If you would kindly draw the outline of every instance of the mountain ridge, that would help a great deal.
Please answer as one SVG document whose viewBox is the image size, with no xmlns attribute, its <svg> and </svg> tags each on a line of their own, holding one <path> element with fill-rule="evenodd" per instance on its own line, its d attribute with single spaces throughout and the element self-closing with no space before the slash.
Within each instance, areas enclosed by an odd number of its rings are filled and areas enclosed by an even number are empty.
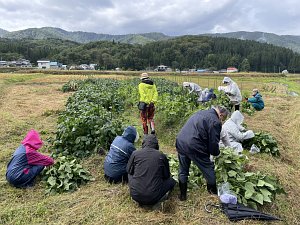
<svg viewBox="0 0 300 225">
<path fill-rule="evenodd" d="M 175 36 L 169 36 L 162 33 L 156 32 L 145 33 L 135 34 L 123 34 L 117 35 L 96 33 L 92 32 L 76 31 L 67 31 L 60 28 L 52 27 L 44 27 L 40 28 L 30 28 L 22 30 L 10 32 L 0 28 L 0 37 L 4 38 L 13 39 L 47 39 L 51 38 L 56 39 L 68 40 L 80 43 L 86 43 L 98 41 L 113 41 L 122 43 L 133 44 L 142 44 L 142 45 L 153 42 L 175 38 Z M 221 37 L 238 39 L 247 40 L 251 40 L 263 43 L 267 43 L 282 47 L 291 49 L 295 52 L 300 53 L 300 36 L 294 35 L 279 35 L 272 33 L 257 31 L 252 32 L 246 31 L 236 31 L 238 32 L 218 33 L 213 33 L 197 34 L 200 36 Z"/>
<path fill-rule="evenodd" d="M 296 52 L 300 53 L 300 36 L 292 35 L 279 35 L 272 33 L 257 31 L 252 32 L 244 31 L 239 31 L 235 32 L 222 33 L 206 34 L 202 34 L 200 35 L 214 37 L 219 37 L 232 38 L 246 40 L 251 40 L 263 43 L 273 44 L 274 45 L 291 49 Z"/>
<path fill-rule="evenodd" d="M 116 35 L 104 34 L 100 34 L 92 32 L 74 31 L 67 31 L 60 28 L 52 27 L 44 27 L 40 28 L 30 28 L 23 30 L 4 33 L 2 36 L 3 38 L 14 39 L 43 39 L 54 38 L 73 41 L 80 43 L 86 43 L 94 41 L 114 41 L 123 43 L 134 44 L 145 44 L 154 41 L 169 39 L 169 36 L 162 33 L 154 32 L 149 33 L 133 34 Z"/>
</svg>

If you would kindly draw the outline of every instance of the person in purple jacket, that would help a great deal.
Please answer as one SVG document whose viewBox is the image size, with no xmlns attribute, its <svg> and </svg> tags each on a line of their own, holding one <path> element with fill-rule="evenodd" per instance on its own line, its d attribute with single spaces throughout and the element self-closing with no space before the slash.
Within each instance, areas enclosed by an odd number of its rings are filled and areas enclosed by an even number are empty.
<svg viewBox="0 0 300 225">
<path fill-rule="evenodd" d="M 25 188 L 33 186 L 35 177 L 41 173 L 45 166 L 49 166 L 53 164 L 54 160 L 50 157 L 44 155 L 36 151 L 43 145 L 43 143 L 39 136 L 38 132 L 32 129 L 27 134 L 25 138 L 21 143 L 14 153 L 12 158 L 8 164 L 7 168 L 6 177 L 7 181 L 12 185 L 18 188 Z"/>
</svg>

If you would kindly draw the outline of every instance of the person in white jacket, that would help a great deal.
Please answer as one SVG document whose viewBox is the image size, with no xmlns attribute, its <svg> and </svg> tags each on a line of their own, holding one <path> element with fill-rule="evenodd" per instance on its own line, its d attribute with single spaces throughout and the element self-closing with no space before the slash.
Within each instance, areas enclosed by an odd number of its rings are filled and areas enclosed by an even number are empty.
<svg viewBox="0 0 300 225">
<path fill-rule="evenodd" d="M 233 107 L 234 105 L 235 109 L 235 110 L 239 110 L 239 106 L 241 101 L 242 101 L 242 96 L 238 86 L 235 82 L 228 77 L 224 77 L 223 82 L 227 86 L 219 86 L 218 89 L 220 91 L 226 92 L 224 93 L 228 95 L 228 96 Z"/>
<path fill-rule="evenodd" d="M 251 130 L 246 131 L 246 130 L 241 124 L 243 123 L 244 117 L 240 112 L 241 111 L 235 111 L 231 116 L 224 124 L 222 128 L 227 134 L 230 142 L 230 146 L 235 149 L 237 153 L 241 153 L 243 151 L 242 142 L 247 139 L 253 138 L 255 133 Z"/>
<path fill-rule="evenodd" d="M 188 88 L 189 90 L 189 94 L 192 94 L 190 93 L 195 92 L 199 97 L 197 101 L 200 102 L 201 102 L 203 98 L 202 89 L 198 84 L 190 82 L 183 82 L 183 87 Z"/>
</svg>

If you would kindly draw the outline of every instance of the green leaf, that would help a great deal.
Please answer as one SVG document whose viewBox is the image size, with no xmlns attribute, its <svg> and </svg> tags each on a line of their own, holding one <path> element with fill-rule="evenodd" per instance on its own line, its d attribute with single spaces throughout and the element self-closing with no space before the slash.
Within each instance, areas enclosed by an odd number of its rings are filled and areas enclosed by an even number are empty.
<svg viewBox="0 0 300 225">
<path fill-rule="evenodd" d="M 266 140 L 264 138 L 262 141 L 263 146 L 267 146 Z"/>
<path fill-rule="evenodd" d="M 237 174 L 238 173 L 232 170 L 231 169 L 228 173 L 229 177 L 235 177 Z"/>
<path fill-rule="evenodd" d="M 246 190 L 245 194 L 245 198 L 248 199 L 250 199 L 254 193 L 252 190 Z"/>
<path fill-rule="evenodd" d="M 54 186 L 56 183 L 56 178 L 52 176 L 50 176 L 47 180 L 48 183 L 52 186 Z"/>
<path fill-rule="evenodd" d="M 255 185 L 254 184 L 250 182 L 246 182 L 245 185 L 245 189 L 246 191 L 255 192 L 254 187 Z"/>
<path fill-rule="evenodd" d="M 262 180 L 258 180 L 257 186 L 260 187 L 264 186 L 265 182 Z"/>
<path fill-rule="evenodd" d="M 266 186 L 270 188 L 270 190 L 274 191 L 275 190 L 276 190 L 272 184 L 265 182 L 264 186 Z"/>
<path fill-rule="evenodd" d="M 263 205 L 264 196 L 262 194 L 258 193 L 257 193 L 250 198 L 254 200 L 257 202 L 262 205 Z"/>
</svg>

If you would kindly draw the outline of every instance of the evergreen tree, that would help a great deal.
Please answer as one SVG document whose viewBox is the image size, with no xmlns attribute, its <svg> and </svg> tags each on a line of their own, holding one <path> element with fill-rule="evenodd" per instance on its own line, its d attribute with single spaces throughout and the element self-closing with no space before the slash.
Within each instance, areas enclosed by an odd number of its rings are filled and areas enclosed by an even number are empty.
<svg viewBox="0 0 300 225">
<path fill-rule="evenodd" d="M 243 59 L 243 60 L 240 66 L 240 71 L 242 71 L 249 72 L 250 68 L 250 64 L 247 58 Z"/>
</svg>

